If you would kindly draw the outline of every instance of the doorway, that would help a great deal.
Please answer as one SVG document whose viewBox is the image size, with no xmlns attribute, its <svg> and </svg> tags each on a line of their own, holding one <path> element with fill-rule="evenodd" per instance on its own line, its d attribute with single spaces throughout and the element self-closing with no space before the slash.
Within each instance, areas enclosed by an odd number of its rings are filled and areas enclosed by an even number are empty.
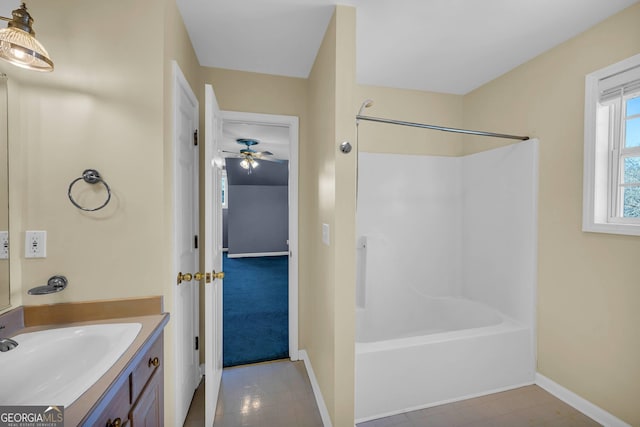
<svg viewBox="0 0 640 427">
<path fill-rule="evenodd" d="M 222 151 L 225 160 L 226 170 L 224 195 L 227 209 L 223 209 L 227 252 L 224 257 L 225 285 L 223 291 L 223 353 L 224 367 L 286 357 L 298 361 L 298 286 L 297 239 L 298 137 L 298 117 L 222 111 Z"/>
</svg>

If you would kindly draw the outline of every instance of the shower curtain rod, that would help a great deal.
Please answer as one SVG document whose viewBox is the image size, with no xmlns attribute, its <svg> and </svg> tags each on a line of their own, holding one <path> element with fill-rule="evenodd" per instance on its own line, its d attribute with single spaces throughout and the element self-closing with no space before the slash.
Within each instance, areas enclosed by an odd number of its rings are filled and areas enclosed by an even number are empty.
<svg viewBox="0 0 640 427">
<path fill-rule="evenodd" d="M 506 134 L 502 134 L 490 132 L 478 131 L 446 127 L 410 122 L 394 120 L 368 116 L 356 115 L 356 124 L 360 120 L 362 120 L 406 126 L 430 129 L 449 132 L 468 134 L 501 138 L 521 140 L 523 141 L 531 139 L 527 136 L 519 136 Z"/>
</svg>

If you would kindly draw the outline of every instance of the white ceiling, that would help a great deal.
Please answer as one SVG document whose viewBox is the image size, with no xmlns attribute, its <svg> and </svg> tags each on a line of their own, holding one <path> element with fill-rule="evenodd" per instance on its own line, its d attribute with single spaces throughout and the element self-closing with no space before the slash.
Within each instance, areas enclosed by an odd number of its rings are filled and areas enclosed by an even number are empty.
<svg viewBox="0 0 640 427">
<path fill-rule="evenodd" d="M 357 82 L 362 84 L 460 94 L 465 94 L 547 50 L 563 42 L 639 0 L 317 0 L 176 0 L 201 65 L 214 67 L 304 78 L 308 76 L 335 4 L 340 3 L 355 6 L 357 11 Z"/>
</svg>

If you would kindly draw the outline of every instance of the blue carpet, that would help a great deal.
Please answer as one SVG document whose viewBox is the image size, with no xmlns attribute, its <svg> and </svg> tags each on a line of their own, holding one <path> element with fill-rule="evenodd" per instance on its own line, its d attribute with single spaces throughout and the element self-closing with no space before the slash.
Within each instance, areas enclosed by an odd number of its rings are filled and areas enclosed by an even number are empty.
<svg viewBox="0 0 640 427">
<path fill-rule="evenodd" d="M 251 258 L 227 258 L 225 253 L 223 261 L 223 269 L 225 273 L 223 293 L 223 365 L 226 367 L 288 357 L 288 256 L 282 256 Z"/>
</svg>

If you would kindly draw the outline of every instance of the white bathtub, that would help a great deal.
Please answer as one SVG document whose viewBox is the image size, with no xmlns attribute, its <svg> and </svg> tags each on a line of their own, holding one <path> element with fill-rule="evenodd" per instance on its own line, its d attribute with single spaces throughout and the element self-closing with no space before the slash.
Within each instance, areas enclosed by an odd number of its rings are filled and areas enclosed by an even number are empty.
<svg viewBox="0 0 640 427">
<path fill-rule="evenodd" d="M 535 365 L 532 330 L 481 303 L 463 299 L 419 297 L 405 302 L 401 309 L 371 312 L 358 308 L 356 327 L 356 360 L 355 403 L 356 421 L 360 422 L 530 384 L 534 383 Z"/>
</svg>

